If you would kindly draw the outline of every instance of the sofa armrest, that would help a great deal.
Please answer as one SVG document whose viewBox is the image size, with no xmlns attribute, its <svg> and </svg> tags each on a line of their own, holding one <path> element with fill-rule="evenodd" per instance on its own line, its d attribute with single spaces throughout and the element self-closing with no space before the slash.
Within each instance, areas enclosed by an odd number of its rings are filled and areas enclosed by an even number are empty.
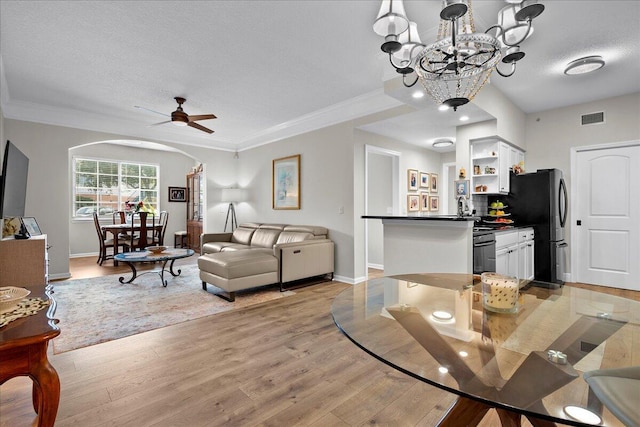
<svg viewBox="0 0 640 427">
<path fill-rule="evenodd" d="M 230 232 L 228 233 L 205 233 L 201 234 L 200 239 L 200 247 L 202 248 L 205 243 L 212 242 L 231 242 L 232 233 Z"/>
<path fill-rule="evenodd" d="M 334 272 L 334 242 L 328 239 L 313 239 L 302 241 L 274 245 L 274 255 L 278 258 L 280 281 L 284 283 L 300 279 L 332 273 Z"/>
</svg>

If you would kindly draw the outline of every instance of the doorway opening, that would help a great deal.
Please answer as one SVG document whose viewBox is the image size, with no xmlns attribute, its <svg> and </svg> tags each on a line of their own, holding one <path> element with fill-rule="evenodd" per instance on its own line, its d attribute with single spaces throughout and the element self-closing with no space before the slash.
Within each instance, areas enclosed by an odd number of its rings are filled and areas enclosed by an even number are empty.
<svg viewBox="0 0 640 427">
<path fill-rule="evenodd" d="M 399 186 L 399 176 L 400 152 L 373 146 L 367 144 L 365 160 L 365 215 L 398 215 L 400 211 Z M 368 269 L 384 270 L 383 259 L 383 231 L 382 220 L 367 220 L 365 234 L 365 255 L 367 270 L 366 276 L 369 277 Z"/>
</svg>

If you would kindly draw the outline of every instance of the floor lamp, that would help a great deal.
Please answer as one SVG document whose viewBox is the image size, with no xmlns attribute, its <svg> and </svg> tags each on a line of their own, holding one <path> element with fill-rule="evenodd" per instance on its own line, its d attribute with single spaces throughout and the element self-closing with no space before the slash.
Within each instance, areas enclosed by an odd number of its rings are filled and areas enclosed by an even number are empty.
<svg viewBox="0 0 640 427">
<path fill-rule="evenodd" d="M 238 227 L 235 210 L 234 202 L 238 202 L 244 200 L 244 190 L 236 188 L 229 189 L 222 189 L 222 201 L 229 203 L 225 224 L 224 231 L 225 233 L 229 224 L 229 220 L 231 220 L 231 231 Z"/>
</svg>

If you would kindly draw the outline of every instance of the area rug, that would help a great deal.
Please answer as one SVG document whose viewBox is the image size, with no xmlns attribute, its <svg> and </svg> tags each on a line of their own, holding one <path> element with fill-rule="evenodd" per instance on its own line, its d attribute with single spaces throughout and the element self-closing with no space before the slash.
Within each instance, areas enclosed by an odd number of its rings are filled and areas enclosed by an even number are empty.
<svg viewBox="0 0 640 427">
<path fill-rule="evenodd" d="M 212 294 L 223 291 L 209 284 L 207 292 L 203 291 L 197 266 L 183 266 L 181 275 L 177 277 L 165 274 L 169 284 L 166 288 L 162 286 L 159 276 L 155 273 L 139 275 L 132 284 L 120 284 L 118 279 L 122 274 L 92 278 L 54 282 L 54 296 L 57 306 L 54 318 L 59 319 L 60 335 L 53 340 L 53 347 L 56 354 L 116 339 L 206 316 L 236 309 L 292 295 L 293 291 L 280 292 L 278 286 L 269 286 L 236 293 L 236 302 L 228 302 Z M 124 275 L 126 279 L 132 276 L 128 273 Z"/>
</svg>

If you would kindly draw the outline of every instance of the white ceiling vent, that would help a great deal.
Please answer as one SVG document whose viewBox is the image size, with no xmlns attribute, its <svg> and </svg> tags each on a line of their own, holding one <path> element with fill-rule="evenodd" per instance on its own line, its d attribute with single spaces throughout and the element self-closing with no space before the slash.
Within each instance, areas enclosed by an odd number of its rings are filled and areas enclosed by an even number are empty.
<svg viewBox="0 0 640 427">
<path fill-rule="evenodd" d="M 591 113 L 582 115 L 581 118 L 581 125 L 587 125 L 604 123 L 604 112 L 598 112 L 594 113 Z"/>
</svg>

